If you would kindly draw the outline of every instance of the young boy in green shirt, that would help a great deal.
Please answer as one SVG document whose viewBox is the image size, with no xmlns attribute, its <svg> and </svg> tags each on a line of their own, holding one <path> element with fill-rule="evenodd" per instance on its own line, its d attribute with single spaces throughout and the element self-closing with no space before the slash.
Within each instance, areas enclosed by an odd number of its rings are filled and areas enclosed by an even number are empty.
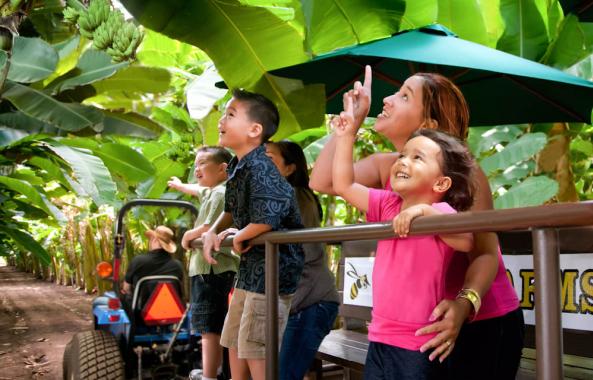
<svg viewBox="0 0 593 380">
<path fill-rule="evenodd" d="M 205 260 L 200 249 L 193 249 L 190 257 L 189 272 L 191 288 L 191 309 L 192 315 L 191 322 L 192 330 L 200 333 L 202 337 L 202 359 L 203 369 L 202 380 L 216 379 L 218 369 L 222 362 L 222 347 L 220 343 L 220 336 L 225 318 L 228 310 L 228 296 L 233 284 L 239 263 L 239 257 L 235 255 L 227 248 L 216 253 L 217 265 L 212 265 Z M 174 177 L 168 183 L 170 187 L 191 195 L 197 196 L 200 202 L 199 213 L 193 229 L 187 231 L 182 238 L 182 246 L 186 249 L 191 249 L 190 243 L 209 229 L 211 225 L 224 210 L 225 184 L 227 177 L 227 165 L 231 158 L 231 154 L 223 147 L 201 147 L 197 152 L 195 163 L 195 176 L 198 184 L 184 184 L 178 178 Z"/>
</svg>

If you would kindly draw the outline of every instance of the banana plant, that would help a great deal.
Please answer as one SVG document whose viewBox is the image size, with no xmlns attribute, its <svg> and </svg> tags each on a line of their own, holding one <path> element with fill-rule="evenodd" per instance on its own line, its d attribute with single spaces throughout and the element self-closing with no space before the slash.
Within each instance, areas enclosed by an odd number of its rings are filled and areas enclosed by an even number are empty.
<svg viewBox="0 0 593 380">
<path fill-rule="evenodd" d="M 200 48 L 211 58 L 228 87 L 237 87 L 259 92 L 269 97 L 278 105 L 281 116 L 281 125 L 276 138 L 283 138 L 304 129 L 321 126 L 323 122 L 324 106 L 324 95 L 322 86 L 303 86 L 300 82 L 282 80 L 268 74 L 268 70 L 305 61 L 312 55 L 338 47 L 342 44 L 351 44 L 385 36 L 397 31 L 403 11 L 403 1 L 383 0 L 338 2 L 300 1 L 246 1 L 234 0 L 223 2 L 216 1 L 184 2 L 173 5 L 154 0 L 125 0 L 121 2 L 143 26 Z"/>
</svg>

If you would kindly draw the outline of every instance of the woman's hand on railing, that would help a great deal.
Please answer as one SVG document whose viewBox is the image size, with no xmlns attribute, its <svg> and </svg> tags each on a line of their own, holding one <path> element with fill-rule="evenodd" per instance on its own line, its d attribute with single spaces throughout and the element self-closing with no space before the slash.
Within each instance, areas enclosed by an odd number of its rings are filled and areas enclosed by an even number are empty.
<svg viewBox="0 0 593 380">
<path fill-rule="evenodd" d="M 458 300 L 442 300 L 435 308 L 431 316 L 431 320 L 435 322 L 416 331 L 416 336 L 434 333 L 438 334 L 422 346 L 419 351 L 424 352 L 433 349 L 429 357 L 431 361 L 438 357 L 439 361 L 442 362 L 448 357 L 453 350 L 457 337 L 463 324 L 467 319 L 470 313 L 471 309 L 468 303 L 464 300 L 456 299 Z"/>
</svg>

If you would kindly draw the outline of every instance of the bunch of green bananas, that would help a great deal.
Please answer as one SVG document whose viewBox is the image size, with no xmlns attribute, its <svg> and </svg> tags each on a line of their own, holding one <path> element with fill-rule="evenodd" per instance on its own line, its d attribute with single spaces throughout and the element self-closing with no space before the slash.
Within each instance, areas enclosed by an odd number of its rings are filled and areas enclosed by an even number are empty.
<svg viewBox="0 0 593 380">
<path fill-rule="evenodd" d="M 131 22 L 125 22 L 120 28 L 116 30 L 111 47 L 107 48 L 106 52 L 111 55 L 112 59 L 116 62 L 120 62 L 133 57 L 137 48 L 142 40 L 143 36 L 142 32 Z"/>
<path fill-rule="evenodd" d="M 92 40 L 93 33 L 98 27 L 108 19 L 111 10 L 111 6 L 109 0 L 92 0 L 86 12 L 82 12 L 78 18 L 77 24 L 81 35 Z"/>
<path fill-rule="evenodd" d="M 122 28 L 125 23 L 124 17 L 122 13 L 118 11 L 113 11 L 115 12 L 111 12 L 107 20 L 98 27 L 97 27 L 93 33 L 93 48 L 100 50 L 104 50 L 108 49 L 112 45 L 116 35 L 118 31 Z"/>
<path fill-rule="evenodd" d="M 170 160 L 182 162 L 186 162 L 191 161 L 194 157 L 194 145 L 183 141 L 178 141 L 167 151 L 166 155 Z"/>
<path fill-rule="evenodd" d="M 80 13 L 75 8 L 71 7 L 66 7 L 63 12 L 63 16 L 65 21 L 68 23 L 73 25 L 77 23 Z"/>
<path fill-rule="evenodd" d="M 136 50 L 141 42 L 143 37 L 142 31 L 135 25 L 131 22 L 125 20 L 121 11 L 117 10 L 112 10 L 110 0 L 91 0 L 87 9 L 77 0 L 67 0 L 68 7 L 63 10 L 64 20 L 72 24 L 77 24 L 81 35 L 93 41 L 93 47 L 98 50 L 103 50 L 107 52 L 115 62 L 119 62 L 133 58 Z"/>
</svg>

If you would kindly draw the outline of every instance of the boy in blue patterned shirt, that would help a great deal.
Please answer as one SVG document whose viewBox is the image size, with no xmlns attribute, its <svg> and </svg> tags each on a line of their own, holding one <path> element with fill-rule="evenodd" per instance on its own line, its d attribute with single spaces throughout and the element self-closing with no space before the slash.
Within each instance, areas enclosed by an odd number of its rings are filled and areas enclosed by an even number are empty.
<svg viewBox="0 0 593 380">
<path fill-rule="evenodd" d="M 252 246 L 244 244 L 262 233 L 279 230 L 302 228 L 299 210 L 293 188 L 278 171 L 275 165 L 267 156 L 263 144 L 276 132 L 279 122 L 279 114 L 273 103 L 262 95 L 236 89 L 219 123 L 219 144 L 233 150 L 237 156 L 229 163 L 225 202 L 225 210 L 208 231 L 202 235 L 204 258 L 211 263 L 216 263 L 211 254 L 212 249 L 219 250 L 221 241 L 228 234 L 236 231 L 233 241 L 233 249 L 241 257 L 235 290 L 221 336 L 221 344 L 229 349 L 232 378 L 238 380 L 251 378 L 257 380 L 265 378 L 265 287 L 264 283 L 265 251 L 264 246 Z M 300 277 L 303 266 L 304 256 L 300 244 L 279 244 L 279 337 L 283 336 L 290 308 L 290 302 Z M 224 230 L 232 225 L 238 229 Z"/>
</svg>

